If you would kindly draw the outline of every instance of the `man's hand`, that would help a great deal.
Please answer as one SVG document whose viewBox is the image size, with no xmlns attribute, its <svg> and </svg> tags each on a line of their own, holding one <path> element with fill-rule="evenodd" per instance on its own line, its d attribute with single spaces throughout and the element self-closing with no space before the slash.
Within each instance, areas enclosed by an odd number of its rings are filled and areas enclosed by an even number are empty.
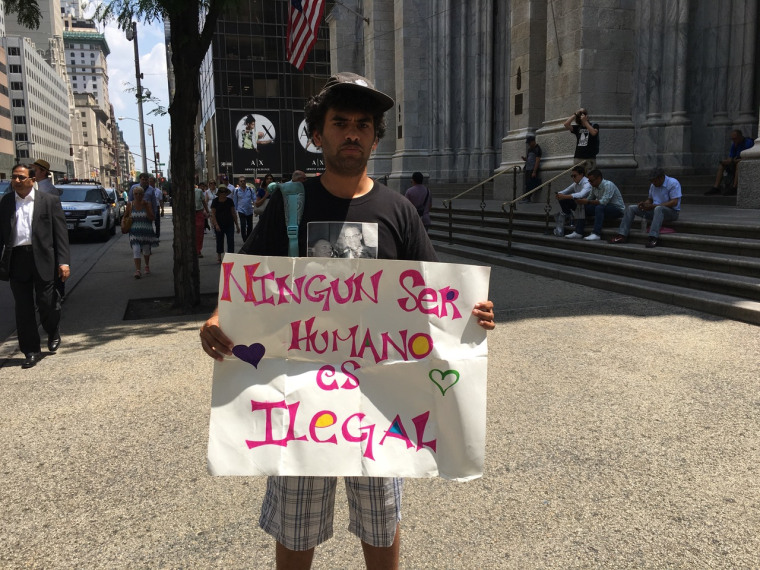
<svg viewBox="0 0 760 570">
<path fill-rule="evenodd" d="M 211 357 L 218 361 L 223 361 L 225 356 L 231 355 L 234 344 L 222 331 L 219 326 L 218 315 L 218 310 L 215 310 L 211 316 L 203 325 L 200 330 L 200 337 L 203 350 Z"/>
<path fill-rule="evenodd" d="M 70 274 L 70 267 L 67 265 L 60 265 L 58 269 L 59 277 L 62 282 L 64 282 L 69 278 Z"/>
<path fill-rule="evenodd" d="M 478 320 L 478 325 L 487 330 L 493 330 L 495 327 L 493 307 L 493 301 L 487 301 L 478 303 L 473 310 L 472 313 Z"/>
<path fill-rule="evenodd" d="M 584 205 L 589 204 L 589 200 L 585 198 L 578 198 L 580 199 L 576 199 L 576 204 Z"/>
<path fill-rule="evenodd" d="M 557 193 L 556 196 L 557 200 L 561 200 L 572 199 L 572 196 L 570 195 Z"/>
</svg>

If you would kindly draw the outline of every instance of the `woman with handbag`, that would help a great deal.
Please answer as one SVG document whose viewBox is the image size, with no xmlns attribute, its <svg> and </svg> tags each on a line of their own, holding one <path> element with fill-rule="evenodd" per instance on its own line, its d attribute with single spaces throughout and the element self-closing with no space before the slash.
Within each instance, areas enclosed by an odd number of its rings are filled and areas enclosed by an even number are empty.
<svg viewBox="0 0 760 570">
<path fill-rule="evenodd" d="M 149 264 L 152 246 L 157 245 L 158 241 L 153 226 L 155 215 L 150 203 L 144 200 L 145 188 L 138 186 L 133 189 L 133 201 L 128 203 L 122 227 L 122 231 L 129 233 L 135 268 L 135 279 L 141 279 L 141 254 L 145 261 L 145 275 L 151 274 Z"/>
</svg>

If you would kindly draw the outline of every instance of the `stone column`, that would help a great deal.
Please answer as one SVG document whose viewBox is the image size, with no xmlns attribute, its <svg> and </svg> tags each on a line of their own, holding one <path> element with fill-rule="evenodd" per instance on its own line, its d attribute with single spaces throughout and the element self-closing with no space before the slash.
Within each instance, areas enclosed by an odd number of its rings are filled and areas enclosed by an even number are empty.
<svg viewBox="0 0 760 570">
<path fill-rule="evenodd" d="M 430 170 L 430 153 L 433 125 L 432 116 L 431 69 L 430 60 L 420 55 L 430 53 L 432 37 L 431 31 L 435 24 L 428 16 L 432 11 L 431 0 L 399 0 L 395 2 L 394 19 L 395 41 L 395 95 L 396 107 L 388 112 L 395 115 L 396 127 L 394 132 L 387 132 L 386 137 L 395 139 L 395 152 L 392 157 L 392 171 L 388 184 L 391 188 L 403 191 L 411 185 L 410 179 L 413 171 L 420 171 L 428 178 Z"/>
<path fill-rule="evenodd" d="M 360 0 L 342 0 L 343 6 L 336 5 L 325 18 L 325 22 L 330 28 L 330 61 L 332 73 L 349 70 L 364 76 L 364 57 L 363 40 L 366 23 L 358 14 L 362 14 L 362 8 Z"/>
<path fill-rule="evenodd" d="M 729 117 L 728 100 L 729 69 L 731 53 L 731 8 L 732 0 L 728 0 L 724 3 L 715 3 L 712 7 L 717 30 L 716 45 L 714 50 L 716 61 L 713 84 L 715 89 L 713 118 L 707 125 L 725 127 L 732 125 Z"/>
<path fill-rule="evenodd" d="M 659 164 L 672 172 L 684 172 L 692 168 L 691 133 L 691 120 L 687 117 L 686 98 L 688 35 L 688 0 L 670 0 L 666 7 L 666 37 L 668 65 L 664 66 L 667 74 L 667 81 L 662 81 L 662 86 L 670 96 L 668 102 L 670 117 L 665 126 L 665 148 L 669 151 L 663 155 Z"/>
<path fill-rule="evenodd" d="M 448 180 L 448 172 L 453 161 L 453 149 L 451 148 L 450 125 L 447 119 L 450 102 L 449 91 L 447 87 L 450 76 L 451 62 L 451 5 L 453 0 L 444 0 L 440 2 L 441 12 L 434 20 L 432 39 L 427 61 L 431 68 L 432 82 L 432 90 L 431 103 L 433 127 L 431 150 L 431 170 L 438 173 L 439 177 Z"/>
<path fill-rule="evenodd" d="M 758 17 L 758 5 L 756 0 L 748 0 L 743 8 L 743 20 L 739 28 L 742 32 L 743 46 L 739 76 L 740 87 L 738 96 L 739 102 L 738 116 L 734 122 L 736 128 L 749 129 L 755 124 L 755 116 L 753 112 L 753 101 L 754 87 L 756 80 L 756 52 Z"/>
<path fill-rule="evenodd" d="M 511 3 L 510 34 L 510 71 L 508 97 L 510 130 L 502 140 L 500 171 L 523 165 L 521 158 L 526 153 L 525 138 L 527 134 L 536 134 L 546 120 L 545 108 L 547 76 L 547 62 L 555 74 L 563 74 L 565 83 L 573 83 L 578 73 L 575 61 L 571 61 L 566 69 L 558 65 L 559 55 L 567 62 L 565 50 L 569 43 L 560 41 L 559 47 L 554 39 L 556 34 L 547 35 L 547 5 L 545 1 L 529 0 L 516 0 Z M 513 176 L 507 174 L 496 179 L 494 186 L 494 194 L 497 199 L 512 199 Z M 562 5 L 555 4 L 559 21 L 564 22 L 567 15 L 562 12 Z M 536 140 L 546 154 L 547 141 L 539 136 Z M 519 186 L 518 195 L 522 193 Z"/>
<path fill-rule="evenodd" d="M 393 3 L 383 0 L 364 0 L 364 16 L 370 19 L 370 23 L 364 25 L 365 35 L 364 48 L 365 76 L 373 82 L 377 89 L 391 95 L 395 94 L 395 56 L 394 11 Z M 368 173 L 374 178 L 383 179 L 391 174 L 392 168 L 392 157 L 395 150 L 396 108 L 387 111 L 385 116 L 387 125 L 386 136 L 381 140 L 368 165 Z"/>
</svg>

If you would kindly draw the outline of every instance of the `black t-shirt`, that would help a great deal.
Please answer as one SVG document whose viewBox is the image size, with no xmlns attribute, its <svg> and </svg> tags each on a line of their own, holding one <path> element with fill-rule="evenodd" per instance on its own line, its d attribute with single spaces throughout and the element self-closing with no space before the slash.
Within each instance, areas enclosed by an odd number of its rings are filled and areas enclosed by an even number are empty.
<svg viewBox="0 0 760 570">
<path fill-rule="evenodd" d="M 597 135 L 590 135 L 589 131 L 581 125 L 574 124 L 572 127 L 572 133 L 576 136 L 577 142 L 574 157 L 577 158 L 584 159 L 595 158 L 599 151 L 599 124 L 592 124 L 592 127 L 597 131 Z"/>
<path fill-rule="evenodd" d="M 416 260 L 421 261 L 437 261 L 437 256 L 416 210 L 409 200 L 376 181 L 370 192 L 357 198 L 347 199 L 334 196 L 325 189 L 320 178 L 311 178 L 305 182 L 305 198 L 304 211 L 299 227 L 299 256 L 307 256 L 309 241 L 314 242 L 314 236 L 309 237 L 309 232 L 314 232 L 315 224 L 309 229 L 309 223 L 319 222 L 352 223 L 366 227 L 365 238 L 370 232 L 374 239 L 369 248 L 380 259 Z M 282 192 L 275 192 L 270 199 L 270 203 L 251 234 L 240 250 L 243 254 L 272 255 L 286 256 L 288 252 L 288 242 Z"/>
<path fill-rule="evenodd" d="M 228 197 L 223 202 L 216 198 L 212 201 L 211 208 L 215 210 L 215 217 L 220 228 L 228 228 L 234 224 L 233 212 L 234 208 L 234 204 L 231 198 Z"/>
</svg>

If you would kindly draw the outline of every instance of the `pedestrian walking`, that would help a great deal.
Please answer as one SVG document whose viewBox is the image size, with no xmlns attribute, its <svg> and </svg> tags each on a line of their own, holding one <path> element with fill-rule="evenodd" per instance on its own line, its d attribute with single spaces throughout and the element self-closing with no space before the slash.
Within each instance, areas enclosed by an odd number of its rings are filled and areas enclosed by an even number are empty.
<svg viewBox="0 0 760 570">
<path fill-rule="evenodd" d="M 140 186 L 133 188 L 133 201 L 127 204 L 127 209 L 125 217 L 130 217 L 132 221 L 129 233 L 135 269 L 134 277 L 139 280 L 142 276 L 141 269 L 141 257 L 145 260 L 144 275 L 150 274 L 150 258 L 152 249 L 158 242 L 153 225 L 155 214 L 151 204 L 145 200 L 146 190 Z"/>
</svg>

